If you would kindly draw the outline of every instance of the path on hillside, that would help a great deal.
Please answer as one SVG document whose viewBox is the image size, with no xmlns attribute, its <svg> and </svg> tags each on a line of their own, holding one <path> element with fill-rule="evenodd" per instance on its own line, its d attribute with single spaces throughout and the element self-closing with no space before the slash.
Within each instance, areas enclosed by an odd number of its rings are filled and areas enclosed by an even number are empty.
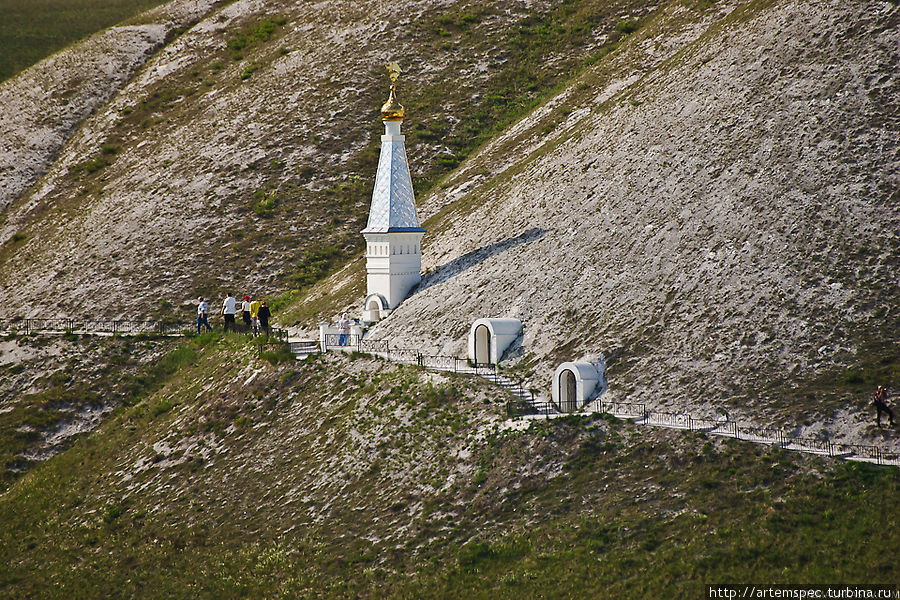
<svg viewBox="0 0 900 600">
<path fill-rule="evenodd" d="M 458 373 L 479 376 L 507 391 L 521 402 L 529 404 L 535 413 L 510 418 L 503 424 L 502 429 L 524 429 L 534 420 L 544 420 L 575 415 L 608 414 L 620 419 L 633 421 L 636 425 L 691 431 L 779 447 L 787 450 L 874 464 L 900 466 L 900 453 L 872 445 L 838 443 L 827 440 L 794 436 L 786 432 L 783 428 L 765 427 L 733 421 L 726 418 L 716 420 L 697 418 L 687 413 L 672 413 L 648 410 L 644 404 L 625 402 L 608 402 L 596 397 L 574 413 L 561 413 L 551 401 L 525 390 L 520 383 L 498 373 L 496 366 L 472 366 L 467 360 L 456 357 L 430 356 L 411 349 L 392 349 L 384 342 L 385 349 L 364 352 L 391 362 L 418 366 L 427 370 Z M 288 339 L 299 358 L 322 350 L 314 340 L 295 339 Z M 324 350 L 350 352 L 359 350 L 357 344 L 340 347 L 328 344 Z"/>
</svg>

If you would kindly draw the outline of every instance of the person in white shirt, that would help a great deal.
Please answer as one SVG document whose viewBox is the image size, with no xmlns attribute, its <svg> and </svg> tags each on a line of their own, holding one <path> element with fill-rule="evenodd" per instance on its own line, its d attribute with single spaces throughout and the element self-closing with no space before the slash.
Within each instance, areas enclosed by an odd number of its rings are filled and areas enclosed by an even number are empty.
<svg viewBox="0 0 900 600">
<path fill-rule="evenodd" d="M 338 324 L 339 330 L 339 346 L 343 346 L 347 345 L 350 332 L 350 321 L 347 317 L 346 313 L 344 313 Z"/>
<path fill-rule="evenodd" d="M 224 330 L 227 332 L 230 328 L 233 332 L 235 329 L 236 299 L 228 292 L 223 302 L 222 313 L 224 320 Z"/>
<path fill-rule="evenodd" d="M 205 325 L 208 332 L 212 330 L 208 322 L 208 305 L 203 297 L 199 297 L 198 300 L 197 334 L 200 334 L 202 325 Z"/>
<path fill-rule="evenodd" d="M 245 295 L 243 301 L 241 305 L 241 310 L 242 318 L 246 331 L 250 331 L 251 324 L 251 320 L 250 299 L 249 295 Z"/>
</svg>

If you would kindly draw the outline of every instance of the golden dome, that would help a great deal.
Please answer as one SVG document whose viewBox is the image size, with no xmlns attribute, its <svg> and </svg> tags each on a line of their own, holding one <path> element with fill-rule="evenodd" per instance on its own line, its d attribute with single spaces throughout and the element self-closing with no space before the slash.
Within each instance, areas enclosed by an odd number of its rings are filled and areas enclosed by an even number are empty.
<svg viewBox="0 0 900 600">
<path fill-rule="evenodd" d="M 395 94 L 395 85 L 392 85 L 389 97 L 386 103 L 381 108 L 382 119 L 388 121 L 402 121 L 404 116 L 404 108 L 397 100 Z"/>
</svg>

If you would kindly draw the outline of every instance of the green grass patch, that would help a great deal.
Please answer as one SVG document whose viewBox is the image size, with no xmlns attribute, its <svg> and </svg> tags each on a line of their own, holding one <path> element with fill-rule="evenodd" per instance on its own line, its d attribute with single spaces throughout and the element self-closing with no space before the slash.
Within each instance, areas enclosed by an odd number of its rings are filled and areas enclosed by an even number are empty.
<svg viewBox="0 0 900 600">
<path fill-rule="evenodd" d="M 0 0 L 0 52 L 0 81 L 4 80 L 55 52 L 96 32 L 130 18 L 146 10 L 165 3 L 163 0 L 31 0 L 24 2 L 9 0 Z"/>
<path fill-rule="evenodd" d="M 287 22 L 286 18 L 279 16 L 262 18 L 259 22 L 242 29 L 230 38 L 227 42 L 227 46 L 232 51 L 231 58 L 236 61 L 243 59 L 246 51 L 261 43 L 266 42 L 271 39 L 276 31 Z"/>
<path fill-rule="evenodd" d="M 269 343 L 260 353 L 260 358 L 268 362 L 273 365 L 295 362 L 296 358 L 290 348 L 290 344 L 284 343 L 275 344 Z"/>
</svg>

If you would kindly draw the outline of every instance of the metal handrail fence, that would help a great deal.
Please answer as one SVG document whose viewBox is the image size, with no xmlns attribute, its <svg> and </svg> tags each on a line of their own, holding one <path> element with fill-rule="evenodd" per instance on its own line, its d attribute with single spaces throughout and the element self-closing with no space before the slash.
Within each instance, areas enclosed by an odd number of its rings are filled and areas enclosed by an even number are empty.
<svg viewBox="0 0 900 600">
<path fill-rule="evenodd" d="M 151 333 L 177 333 L 194 328 L 196 323 L 190 322 L 181 322 L 138 320 L 97 320 L 62 318 L 7 318 L 0 320 L 0 332 L 28 334 L 35 333 L 64 333 L 68 332 L 83 333 L 130 334 Z"/>
<path fill-rule="evenodd" d="M 419 365 L 424 368 L 435 370 L 459 372 L 462 365 L 462 368 L 468 367 L 466 361 L 457 357 L 451 356 L 432 355 L 420 354 Z"/>
<path fill-rule="evenodd" d="M 646 409 L 644 403 L 617 402 L 599 401 L 599 412 L 626 418 L 643 418 L 646 413 Z"/>
<path fill-rule="evenodd" d="M 0 332 L 28 335 L 34 333 L 78 333 L 124 335 L 153 334 L 173 335 L 193 331 L 197 322 L 154 321 L 150 320 L 97 320 L 62 318 L 0 318 Z M 263 332 L 259 335 L 267 335 L 278 340 L 287 341 L 288 331 L 280 328 L 269 328 L 268 333 Z M 238 329 L 239 332 L 250 334 L 253 331 Z"/>
<path fill-rule="evenodd" d="M 406 364 L 419 364 L 421 354 L 417 349 L 409 348 L 390 348 L 388 352 L 388 361 Z"/>
<path fill-rule="evenodd" d="M 783 429 L 778 429 L 738 424 L 735 428 L 737 439 L 766 443 L 770 443 L 785 447 L 787 437 Z"/>
<path fill-rule="evenodd" d="M 375 340 L 359 339 L 357 346 L 357 350 L 361 352 L 372 353 L 387 353 L 389 350 L 389 340 L 385 339 L 379 340 Z"/>
<path fill-rule="evenodd" d="M 254 344 L 257 348 L 257 358 L 262 358 L 264 352 L 268 349 L 274 350 L 285 346 L 286 342 L 280 341 L 267 341 L 254 342 Z"/>
<path fill-rule="evenodd" d="M 845 458 L 849 460 L 857 460 L 871 462 L 881 465 L 900 463 L 900 452 L 886 450 L 877 446 L 841 443 L 815 438 L 793 436 L 780 429 L 740 424 L 734 421 L 719 421 L 708 419 L 697 419 L 687 413 L 669 413 L 646 410 L 644 404 L 634 403 L 597 401 L 595 405 L 601 413 L 606 413 L 620 418 L 635 419 L 644 425 L 673 427 L 708 432 L 713 435 L 732 437 L 744 441 L 772 444 L 785 449 Z"/>
<path fill-rule="evenodd" d="M 820 439 L 791 436 L 781 429 L 740 424 L 735 421 L 697 418 L 688 413 L 672 413 L 660 411 L 648 411 L 644 403 L 604 401 L 598 399 L 589 404 L 597 407 L 599 412 L 622 418 L 641 420 L 644 424 L 672 427 L 694 431 L 708 432 L 714 435 L 733 437 L 740 440 L 777 445 L 782 448 L 844 457 L 850 460 L 863 460 L 881 464 L 896 463 L 900 458 L 897 452 L 886 452 L 877 446 L 842 444 Z M 389 340 L 367 340 L 355 339 L 358 351 L 375 354 L 390 361 L 417 365 L 426 369 L 472 374 L 483 377 L 500 386 L 519 398 L 505 403 L 508 416 L 542 415 L 549 416 L 562 413 L 552 401 L 536 400 L 533 390 L 525 391 L 521 379 L 511 384 L 499 373 L 497 365 L 487 364 L 473 364 L 464 358 L 442 355 L 428 355 L 411 348 L 391 348 Z"/>
<path fill-rule="evenodd" d="M 828 440 L 824 440 L 813 438 L 785 438 L 785 448 L 789 448 L 796 447 L 806 452 L 826 454 L 830 456 L 835 456 L 835 444 Z"/>
<path fill-rule="evenodd" d="M 358 349 L 360 342 L 360 336 L 356 334 L 325 333 L 324 347 L 325 351 L 332 348 L 337 348 Z M 341 343 L 341 336 L 346 336 L 342 345 Z"/>
<path fill-rule="evenodd" d="M 558 410 L 552 402 L 546 401 L 539 402 L 532 399 L 531 401 L 522 399 L 515 400 L 511 400 L 506 403 L 506 411 L 508 416 L 512 418 L 529 415 L 549 416 L 559 414 Z"/>
<path fill-rule="evenodd" d="M 691 419 L 690 415 L 683 413 L 671 413 L 655 411 L 647 411 L 644 416 L 644 420 L 648 422 L 653 422 L 660 425 L 678 428 L 693 430 L 691 426 Z"/>
<path fill-rule="evenodd" d="M 849 460 L 861 460 L 873 462 L 880 465 L 885 464 L 896 464 L 900 459 L 900 454 L 895 451 L 886 451 L 882 448 L 874 446 L 847 444 L 835 444 L 836 452 L 846 453 Z"/>
</svg>

